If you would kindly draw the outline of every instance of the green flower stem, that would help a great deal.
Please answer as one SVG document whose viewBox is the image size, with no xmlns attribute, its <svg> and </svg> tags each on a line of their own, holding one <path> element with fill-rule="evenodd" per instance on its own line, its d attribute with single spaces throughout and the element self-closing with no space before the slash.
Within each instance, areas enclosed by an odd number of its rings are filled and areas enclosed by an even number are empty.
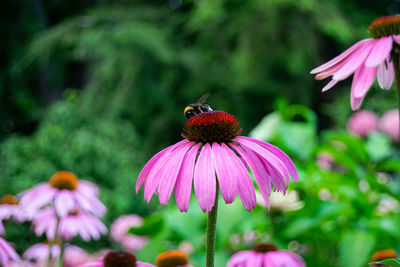
<svg viewBox="0 0 400 267">
<path fill-rule="evenodd" d="M 400 71 L 399 58 L 399 54 L 395 52 L 395 53 L 392 54 L 392 59 L 394 67 L 395 77 L 397 90 L 398 96 L 398 101 L 399 117 L 400 115 Z M 398 126 L 400 132 L 400 120 Z"/>
<path fill-rule="evenodd" d="M 65 249 L 65 245 L 63 241 L 61 239 L 60 250 L 60 254 L 58 260 L 58 267 L 63 267 L 63 258 Z"/>
<path fill-rule="evenodd" d="M 207 231 L 206 256 L 206 267 L 214 267 L 214 256 L 215 252 L 216 234 L 216 228 L 217 218 L 218 206 L 219 186 L 217 181 L 216 190 L 215 203 L 213 208 L 212 208 L 211 212 L 208 212 L 207 228 L 206 233 Z"/>
<path fill-rule="evenodd" d="M 53 266 L 52 265 L 52 259 L 53 257 L 52 252 L 52 248 L 55 243 L 56 243 L 58 230 L 59 229 L 60 219 L 57 215 L 57 220 L 56 225 L 54 237 L 51 241 L 50 239 L 49 248 L 49 250 L 47 262 L 46 266 L 49 267 Z"/>
</svg>

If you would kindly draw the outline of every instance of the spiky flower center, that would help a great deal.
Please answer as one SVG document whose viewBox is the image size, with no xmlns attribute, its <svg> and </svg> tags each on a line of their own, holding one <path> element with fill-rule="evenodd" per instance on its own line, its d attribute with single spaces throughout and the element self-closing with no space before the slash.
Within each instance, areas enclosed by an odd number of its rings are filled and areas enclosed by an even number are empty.
<svg viewBox="0 0 400 267">
<path fill-rule="evenodd" d="M 7 195 L 2 196 L 0 200 L 0 204 L 17 205 L 18 205 L 18 200 L 15 196 L 10 194 L 5 194 Z"/>
<path fill-rule="evenodd" d="M 120 251 L 116 251 L 114 252 L 109 252 L 104 258 L 104 267 L 136 267 L 136 257 L 133 255 L 127 252 Z"/>
<path fill-rule="evenodd" d="M 275 244 L 271 243 L 261 243 L 253 246 L 253 251 L 257 252 L 264 253 L 271 251 L 277 251 L 278 249 L 278 248 Z"/>
<path fill-rule="evenodd" d="M 375 252 L 372 257 L 371 260 L 374 261 L 381 261 L 387 259 L 393 259 L 397 258 L 397 254 L 395 250 L 389 249 L 385 250 L 383 250 Z"/>
<path fill-rule="evenodd" d="M 213 111 L 201 113 L 191 118 L 187 121 L 186 125 L 183 130 L 182 136 L 187 139 L 191 141 L 199 142 L 204 143 L 212 143 L 216 142 L 221 143 L 227 143 L 240 134 L 241 130 L 239 124 L 234 116 L 230 114 L 220 111 Z"/>
<path fill-rule="evenodd" d="M 380 38 L 386 36 L 396 35 L 400 34 L 400 15 L 395 15 L 393 16 L 387 16 L 378 18 L 373 21 L 369 27 L 369 32 L 372 37 L 376 38 Z"/>
<path fill-rule="evenodd" d="M 171 251 L 160 254 L 156 259 L 156 266 L 159 267 L 172 267 L 183 266 L 189 263 L 189 260 L 185 253 L 181 251 Z"/>
<path fill-rule="evenodd" d="M 72 173 L 67 171 L 60 171 L 56 173 L 50 178 L 49 182 L 51 186 L 60 190 L 66 189 L 67 190 L 75 190 L 77 186 L 78 182 L 78 180 L 76 176 Z"/>
</svg>

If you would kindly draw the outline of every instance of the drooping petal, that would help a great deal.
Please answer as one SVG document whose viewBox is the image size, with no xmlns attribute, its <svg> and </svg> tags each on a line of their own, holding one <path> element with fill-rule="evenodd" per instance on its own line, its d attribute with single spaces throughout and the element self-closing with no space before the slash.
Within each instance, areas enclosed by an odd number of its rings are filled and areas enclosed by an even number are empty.
<svg viewBox="0 0 400 267">
<path fill-rule="evenodd" d="M 200 144 L 196 144 L 187 152 L 185 156 L 181 165 L 181 169 L 179 173 L 176 181 L 175 190 L 175 196 L 177 205 L 180 211 L 186 212 L 188 209 L 190 199 L 195 163 L 196 156 L 200 147 Z"/>
<path fill-rule="evenodd" d="M 322 88 L 322 92 L 328 91 L 330 89 L 339 81 L 332 79 L 331 81 Z"/>
<path fill-rule="evenodd" d="M 165 166 L 168 162 L 170 160 L 175 156 L 172 152 L 176 149 L 180 147 L 185 145 L 188 141 L 189 140 L 184 140 L 170 147 L 171 148 L 168 152 L 161 156 L 157 163 L 150 171 L 144 185 L 144 196 L 145 200 L 149 203 L 153 194 L 155 193 L 157 189 L 162 177 L 160 175 L 164 169 Z"/>
<path fill-rule="evenodd" d="M 326 70 L 317 74 L 315 77 L 316 80 L 321 80 L 333 75 L 344 65 L 351 59 L 351 57 L 347 57 L 347 58 L 343 60 L 337 64 Z"/>
<path fill-rule="evenodd" d="M 242 251 L 235 253 L 229 260 L 226 266 L 227 267 L 243 267 L 248 258 L 252 256 L 252 252 L 250 251 Z"/>
<path fill-rule="evenodd" d="M 170 198 L 171 194 L 176 182 L 177 177 L 181 168 L 182 162 L 185 155 L 190 148 L 192 144 L 188 143 L 183 146 L 179 147 L 174 153 L 174 157 L 172 157 L 170 161 L 167 162 L 162 172 L 160 177 L 161 181 L 158 188 L 159 194 L 159 200 L 162 205 L 166 205 Z"/>
<path fill-rule="evenodd" d="M 167 155 L 177 147 L 181 145 L 182 143 L 186 143 L 187 141 L 188 140 L 183 140 L 179 142 L 162 150 L 152 157 L 142 170 L 138 177 L 136 184 L 136 192 L 138 193 L 141 187 L 148 176 L 153 167 L 157 164 L 155 163 L 160 163 L 159 160 Z"/>
<path fill-rule="evenodd" d="M 337 64 L 353 53 L 355 51 L 362 45 L 372 40 L 371 38 L 367 38 L 369 39 L 364 39 L 356 43 L 341 54 L 333 59 L 322 65 L 314 69 L 309 73 L 314 74 L 315 74 L 326 70 Z"/>
<path fill-rule="evenodd" d="M 236 166 L 241 163 L 239 158 L 235 154 L 226 144 L 222 143 L 221 145 L 217 143 L 212 143 L 212 150 L 213 160 L 221 192 L 222 195 L 226 203 L 232 203 L 236 199 L 237 191 L 237 180 L 242 178 L 236 170 Z"/>
<path fill-rule="evenodd" d="M 383 37 L 378 40 L 373 47 L 365 63 L 365 66 L 368 67 L 373 68 L 371 67 L 376 67 L 380 64 L 387 58 L 390 53 L 392 49 L 393 41 L 391 36 L 387 36 L 389 37 Z"/>
<path fill-rule="evenodd" d="M 66 215 L 75 208 L 75 202 L 73 196 L 73 194 L 68 190 L 60 190 L 62 191 L 55 196 L 54 204 L 55 210 L 58 215 L 58 216 L 62 217 Z"/>
<path fill-rule="evenodd" d="M 280 159 L 272 153 L 266 149 L 262 147 L 256 143 L 253 142 L 245 139 L 240 139 L 240 144 L 245 146 L 257 153 L 260 156 L 270 163 L 272 167 L 276 169 L 281 176 L 283 177 L 287 184 L 288 184 L 290 179 L 288 171 L 286 167 Z"/>
<path fill-rule="evenodd" d="M 245 139 L 251 141 L 258 144 L 262 146 L 271 152 L 281 160 L 286 167 L 294 182 L 298 182 L 298 174 L 296 166 L 286 153 L 285 154 L 282 150 L 275 146 L 269 143 L 263 141 L 248 137 L 244 136 L 239 136 L 235 139 L 240 139 L 238 140 Z"/>
<path fill-rule="evenodd" d="M 393 63 L 386 59 L 384 62 L 379 65 L 377 73 L 377 77 L 379 86 L 383 89 L 389 90 L 391 87 L 393 83 L 394 79 L 394 70 Z"/>
<path fill-rule="evenodd" d="M 267 171 L 260 159 L 257 156 L 252 150 L 245 151 L 240 147 L 236 145 L 232 144 L 233 147 L 247 163 L 249 166 L 255 178 L 261 193 L 269 210 L 270 204 L 269 205 L 269 200 L 268 198 L 271 192 L 271 180 Z"/>
<path fill-rule="evenodd" d="M 362 98 L 364 97 L 374 81 L 376 76 L 377 68 L 370 68 L 363 65 L 358 69 L 357 69 L 353 79 L 353 83 L 351 91 L 352 90 L 354 90 L 354 96 L 357 98 Z"/>
<path fill-rule="evenodd" d="M 392 36 L 394 40 L 397 44 L 400 44 L 400 35 L 394 35 Z"/>
<path fill-rule="evenodd" d="M 195 165 L 194 176 L 194 189 L 200 206 L 204 213 L 206 211 L 211 211 L 215 203 L 216 187 L 216 183 L 215 170 L 212 159 L 212 152 L 210 144 L 205 144 L 202 149 L 198 157 L 197 161 Z"/>
<path fill-rule="evenodd" d="M 334 74 L 333 79 L 339 81 L 345 79 L 355 72 L 365 61 L 369 54 L 375 42 L 375 40 L 370 40 L 372 41 L 366 43 L 355 52 L 351 55 L 351 59 L 339 70 Z"/>
</svg>

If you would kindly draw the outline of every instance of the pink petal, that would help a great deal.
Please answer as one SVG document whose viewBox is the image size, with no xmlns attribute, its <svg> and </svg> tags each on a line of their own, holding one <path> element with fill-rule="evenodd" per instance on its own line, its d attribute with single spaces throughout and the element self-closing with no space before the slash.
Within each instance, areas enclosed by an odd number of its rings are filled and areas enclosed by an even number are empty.
<svg viewBox="0 0 400 267">
<path fill-rule="evenodd" d="M 73 196 L 73 194 L 68 190 L 61 190 L 56 196 L 54 202 L 55 209 L 58 216 L 62 217 L 66 215 L 71 211 L 73 210 L 75 206 L 75 202 Z"/>
<path fill-rule="evenodd" d="M 167 151 L 168 152 L 163 154 L 154 166 L 150 171 L 147 176 L 144 187 L 144 196 L 145 200 L 149 203 L 152 197 L 152 196 L 156 191 L 161 180 L 161 176 L 160 175 L 164 169 L 164 168 L 170 159 L 171 160 L 174 156 L 174 150 L 180 147 L 185 145 L 188 141 L 186 140 L 182 140 L 184 141 L 179 142 L 174 145 L 169 147 L 171 149 Z"/>
<path fill-rule="evenodd" d="M 187 152 L 184 158 L 182 163 L 180 172 L 179 172 L 175 187 L 175 196 L 178 207 L 180 211 L 186 212 L 188 209 L 190 199 L 195 163 L 196 156 L 200 147 L 200 144 L 196 144 Z"/>
<path fill-rule="evenodd" d="M 383 89 L 389 90 L 391 87 L 393 83 L 394 79 L 394 70 L 393 63 L 391 62 L 389 62 L 388 57 L 384 62 L 379 65 L 377 73 L 377 77 L 379 86 Z"/>
<path fill-rule="evenodd" d="M 393 42 L 391 36 L 387 37 L 383 37 L 378 40 L 374 45 L 366 61 L 365 62 L 365 66 L 368 67 L 376 67 L 380 64 L 387 58 L 390 53 L 392 49 Z"/>
<path fill-rule="evenodd" d="M 158 153 L 149 160 L 149 161 L 142 170 L 138 177 L 136 184 L 136 192 L 138 193 L 141 187 L 148 176 L 153 167 L 158 163 L 160 158 L 164 157 L 168 154 L 175 148 L 179 146 L 183 143 L 187 142 L 187 140 L 183 140 L 173 145 L 166 148 Z"/>
<path fill-rule="evenodd" d="M 235 253 L 229 260 L 226 266 L 227 267 L 241 267 L 246 266 L 245 263 L 247 262 L 248 258 L 252 256 L 252 251 L 242 251 Z"/>
<path fill-rule="evenodd" d="M 339 81 L 345 79 L 355 72 L 365 61 L 368 56 L 369 55 L 372 48 L 375 43 L 375 40 L 370 40 L 372 41 L 368 42 L 361 47 L 355 52 L 351 55 L 351 59 L 339 70 L 334 74 L 333 79 Z"/>
<path fill-rule="evenodd" d="M 195 193 L 197 197 L 199 204 L 204 213 L 206 211 L 211 211 L 215 203 L 216 187 L 216 182 L 215 171 L 212 159 L 212 152 L 210 144 L 205 144 L 202 149 L 198 157 L 195 168 L 194 173 L 194 185 Z"/>
<path fill-rule="evenodd" d="M 241 148 L 239 146 L 233 145 L 234 148 L 247 163 L 249 165 L 252 172 L 255 178 L 261 193 L 264 199 L 269 210 L 270 205 L 269 204 L 269 200 L 268 198 L 271 192 L 271 181 L 268 173 L 260 159 L 259 159 L 255 153 L 250 150 L 246 151 L 245 151 Z"/>
<path fill-rule="evenodd" d="M 358 69 L 356 71 L 353 80 L 353 82 L 351 90 L 354 91 L 354 97 L 357 98 L 364 98 L 367 92 L 371 86 L 374 81 L 376 76 L 377 68 L 370 68 L 363 65 Z"/>
<path fill-rule="evenodd" d="M 286 167 L 279 158 L 266 149 L 255 143 L 251 141 L 244 139 L 240 139 L 240 144 L 241 144 L 247 147 L 255 152 L 269 163 L 270 163 L 272 167 L 276 169 L 278 172 L 284 179 L 288 184 L 290 179 L 290 178 Z"/>
<path fill-rule="evenodd" d="M 226 203 L 232 203 L 236 199 L 238 179 L 242 178 L 238 172 L 236 172 L 236 168 L 241 162 L 239 158 L 235 154 L 226 144 L 222 143 L 221 145 L 217 143 L 213 143 L 212 150 L 213 160 L 221 192 L 222 195 Z"/>
<path fill-rule="evenodd" d="M 262 146 L 271 152 L 281 160 L 286 167 L 294 182 L 298 182 L 298 174 L 296 166 L 286 153 L 285 154 L 282 150 L 275 146 L 269 143 L 263 141 L 248 137 L 244 136 L 239 136 L 235 139 L 240 139 L 238 140 L 245 139 L 251 141 L 258 144 Z"/>
<path fill-rule="evenodd" d="M 370 41 L 374 39 L 368 38 L 370 39 L 364 39 L 356 43 L 348 49 L 338 56 L 326 63 L 314 69 L 309 73 L 314 74 L 315 74 L 326 70 L 337 64 L 353 53 L 354 51 L 358 50 L 359 47 L 365 43 Z"/>
<path fill-rule="evenodd" d="M 329 83 L 322 88 L 322 92 L 328 91 L 330 89 L 335 85 L 336 85 L 336 84 L 338 81 L 332 79 Z"/>
<path fill-rule="evenodd" d="M 347 57 L 347 58 L 330 68 L 316 75 L 315 78 L 317 80 L 321 80 L 333 75 L 344 65 L 348 62 L 351 57 Z"/>
<path fill-rule="evenodd" d="M 392 35 L 392 36 L 394 40 L 397 44 L 400 44 L 400 35 Z"/>
<path fill-rule="evenodd" d="M 166 205 L 169 200 L 177 179 L 177 177 L 181 168 L 182 162 L 185 155 L 190 148 L 192 143 L 188 143 L 181 147 L 180 147 L 173 152 L 173 157 L 166 164 L 162 172 L 160 177 L 161 181 L 159 185 L 159 200 L 162 205 Z"/>
</svg>

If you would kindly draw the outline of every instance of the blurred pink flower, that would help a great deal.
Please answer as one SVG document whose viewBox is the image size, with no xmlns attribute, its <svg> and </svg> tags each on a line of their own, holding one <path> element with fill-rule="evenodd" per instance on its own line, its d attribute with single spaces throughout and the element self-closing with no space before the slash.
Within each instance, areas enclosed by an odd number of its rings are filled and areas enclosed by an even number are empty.
<svg viewBox="0 0 400 267">
<path fill-rule="evenodd" d="M 319 152 L 317 155 L 317 164 L 321 169 L 330 170 L 332 169 L 332 166 L 334 162 L 334 159 L 332 155 L 326 152 Z"/>
<path fill-rule="evenodd" d="M 137 261 L 135 256 L 127 252 L 117 251 L 113 252 L 110 252 L 103 258 L 96 260 L 97 261 L 87 263 L 80 266 L 81 267 L 97 267 L 118 266 L 126 266 L 147 267 L 154 267 L 156 266 L 150 264 L 138 261 Z"/>
<path fill-rule="evenodd" d="M 400 24 L 400 16 L 396 15 L 394 16 L 382 17 L 373 21 L 369 27 L 369 31 L 373 38 L 364 39 L 358 42 L 337 57 L 322 65 L 312 70 L 310 74 L 317 74 L 315 79 L 320 80 L 332 76 L 331 80 L 322 90 L 323 92 L 328 90 L 334 86 L 337 82 L 345 79 L 354 74 L 351 90 L 350 100 L 352 109 L 357 110 L 360 106 L 364 98 L 374 81 L 376 76 L 380 87 L 387 90 L 391 88 L 394 78 L 394 68 L 390 56 L 394 44 L 400 44 L 400 34 L 397 30 Z"/>
<path fill-rule="evenodd" d="M 0 237 L 0 264 L 3 266 L 7 266 L 13 262 L 18 262 L 20 259 L 18 255 L 15 251 L 14 249 L 7 241 Z"/>
<path fill-rule="evenodd" d="M 41 183 L 30 189 L 22 193 L 20 203 L 29 215 L 33 215 L 36 211 L 49 204 L 54 204 L 58 216 L 61 217 L 73 211 L 76 206 L 85 211 L 93 214 L 99 217 L 103 216 L 106 210 L 105 206 L 101 202 L 98 198 L 98 188 L 95 184 L 82 180 L 78 180 L 76 176 L 72 173 L 67 171 L 59 171 L 51 177 L 48 183 Z"/>
<path fill-rule="evenodd" d="M 347 124 L 347 130 L 352 133 L 358 136 L 362 137 L 366 137 L 370 132 L 375 131 L 377 130 L 378 118 L 378 117 L 374 112 L 367 110 L 363 110 L 361 111 L 355 112 L 350 118 Z"/>
<path fill-rule="evenodd" d="M 128 215 L 122 216 L 118 218 L 112 223 L 110 233 L 111 231 L 111 238 L 122 245 L 126 250 L 131 250 L 135 251 L 138 250 L 146 245 L 148 241 L 147 237 L 130 234 L 128 232 L 130 228 L 135 226 L 138 227 L 143 224 L 143 220 L 140 216 L 132 214 L 133 215 Z"/>
<path fill-rule="evenodd" d="M 57 237 L 65 240 L 69 240 L 79 235 L 84 241 L 88 242 L 91 238 L 98 240 L 102 234 L 103 235 L 107 233 L 107 228 L 98 218 L 91 214 L 82 211 L 76 208 L 74 211 L 60 218 L 59 228 Z M 57 218 L 53 207 L 49 207 L 37 212 L 32 221 L 36 235 L 41 235 L 45 233 L 47 238 L 51 241 L 54 237 L 57 222 Z"/>
<path fill-rule="evenodd" d="M 15 196 L 7 194 L 3 196 L 0 200 L 0 235 L 3 235 L 5 232 L 3 224 L 3 220 L 8 220 L 12 219 L 18 222 L 22 222 L 26 220 L 26 216 L 18 202 L 18 200 Z"/>
<path fill-rule="evenodd" d="M 378 123 L 378 130 L 388 135 L 394 142 L 398 142 L 400 140 L 399 127 L 398 128 L 399 122 L 399 111 L 396 109 L 392 109 L 394 110 L 387 111 L 381 118 Z"/>
<path fill-rule="evenodd" d="M 255 245 L 252 251 L 242 251 L 235 254 L 231 257 L 226 266 L 227 267 L 261 267 L 265 266 L 282 267 L 305 267 L 306 265 L 303 259 L 297 254 L 293 252 L 284 250 L 278 250 L 274 244 L 259 244 Z"/>
<path fill-rule="evenodd" d="M 66 245 L 64 253 L 64 260 L 63 267 L 76 267 L 88 261 L 90 258 L 89 254 L 81 248 L 76 246 Z M 34 245 L 29 248 L 24 252 L 23 257 L 28 260 L 32 260 L 36 262 L 37 266 L 44 266 L 44 265 L 48 258 L 49 249 L 50 249 L 48 242 L 39 243 Z M 60 247 L 58 243 L 52 244 L 52 258 L 55 259 L 59 257 L 60 251 Z M 25 266 L 24 264 L 19 266 Z"/>
<path fill-rule="evenodd" d="M 217 181 L 226 204 L 231 203 L 239 196 L 245 208 L 249 211 L 256 207 L 256 196 L 253 182 L 248 172 L 248 166 L 253 173 L 263 197 L 268 204 L 268 198 L 271 192 L 271 183 L 276 191 L 286 192 L 291 175 L 294 181 L 298 181 L 298 174 L 295 166 L 290 158 L 278 148 L 268 143 L 244 136 L 238 136 L 241 129 L 235 117 L 222 111 L 212 111 L 199 114 L 188 120 L 182 135 L 185 139 L 163 150 L 150 159 L 138 177 L 136 185 L 137 193 L 144 182 L 144 198 L 148 203 L 156 192 L 159 196 L 160 203 L 166 205 L 169 200 L 174 189 L 176 200 L 179 210 L 187 212 L 193 183 L 195 192 L 200 206 L 204 212 L 211 211 L 214 206 L 217 186 Z"/>
</svg>

